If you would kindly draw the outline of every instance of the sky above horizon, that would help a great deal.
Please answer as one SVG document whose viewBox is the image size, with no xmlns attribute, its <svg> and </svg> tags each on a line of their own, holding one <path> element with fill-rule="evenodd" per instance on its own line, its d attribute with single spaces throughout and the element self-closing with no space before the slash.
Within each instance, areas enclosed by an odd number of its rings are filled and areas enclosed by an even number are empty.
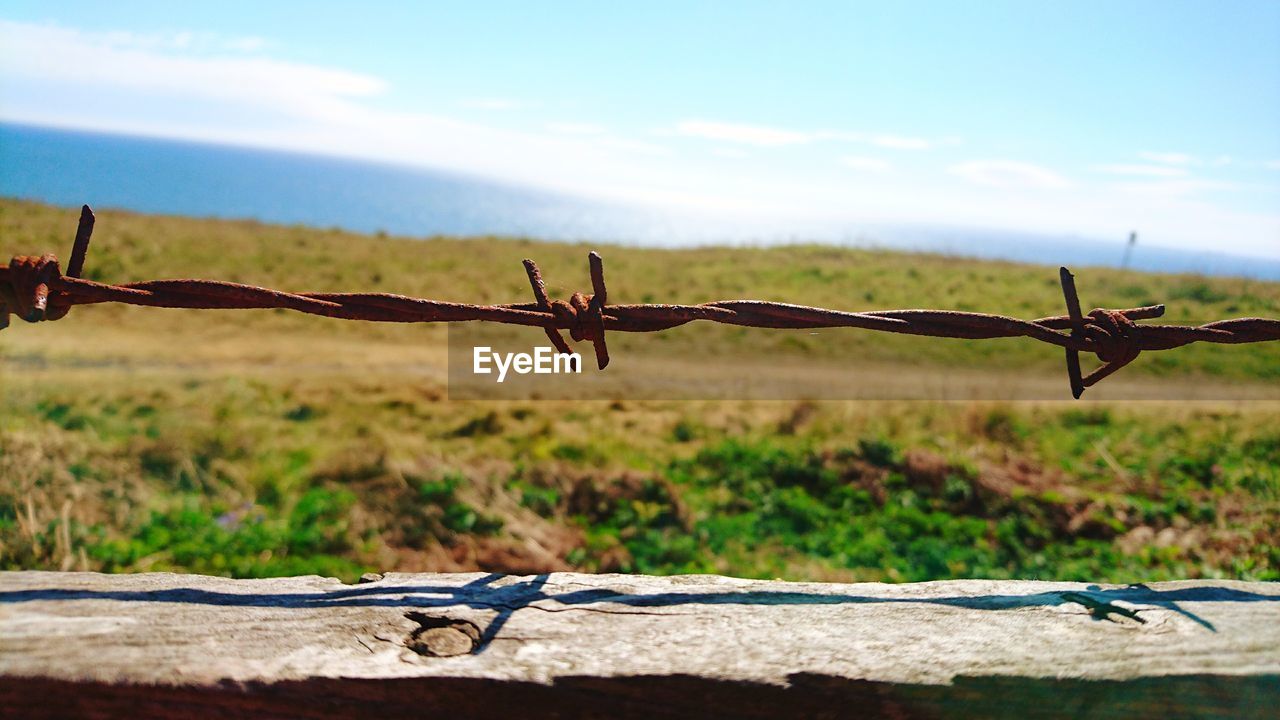
<svg viewBox="0 0 1280 720">
<path fill-rule="evenodd" d="M 946 224 L 1117 239 L 1134 229 L 1149 244 L 1280 257 L 1280 2 L 860 3 L 484 3 L 58 3 L 8 1 L 0 11 L 0 120 L 341 155 L 460 171 L 577 194 L 745 220 Z"/>
</svg>

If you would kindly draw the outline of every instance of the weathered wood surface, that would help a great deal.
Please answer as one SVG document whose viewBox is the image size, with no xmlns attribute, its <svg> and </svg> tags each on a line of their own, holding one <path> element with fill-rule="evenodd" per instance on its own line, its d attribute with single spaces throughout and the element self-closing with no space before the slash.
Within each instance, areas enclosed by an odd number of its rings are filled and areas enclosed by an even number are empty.
<svg viewBox="0 0 1280 720">
<path fill-rule="evenodd" d="M 165 574 L 119 575 L 0 572 L 0 717 L 83 715 L 146 717 L 421 717 L 442 712 L 449 717 L 987 717 L 1276 717 L 1280 710 L 1280 584 L 1204 581 L 1101 587 L 1080 583 L 989 581 L 844 585 L 750 581 L 710 576 L 667 577 L 561 574 L 527 577 L 472 574 L 378 576 L 356 586 L 318 577 L 248 580 Z"/>
</svg>

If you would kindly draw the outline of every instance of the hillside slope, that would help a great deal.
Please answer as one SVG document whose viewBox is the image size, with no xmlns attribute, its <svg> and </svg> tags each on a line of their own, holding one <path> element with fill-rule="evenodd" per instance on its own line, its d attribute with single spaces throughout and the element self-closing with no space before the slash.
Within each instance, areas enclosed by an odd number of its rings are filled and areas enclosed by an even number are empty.
<svg viewBox="0 0 1280 720">
<path fill-rule="evenodd" d="M 1123 582 L 1190 577 L 1280 578 L 1280 405 L 1261 402 L 1169 403 L 553 402 L 448 402 L 444 395 L 444 328 L 344 322 L 280 311 L 189 311 L 96 306 L 76 309 L 57 324 L 15 324 L 0 335 L 0 568 L 178 570 L 249 576 L 318 572 L 352 579 L 365 570 L 426 570 L 707 572 L 794 579 L 899 581 L 962 577 L 1052 578 Z M 383 290 L 454 300 L 502 302 L 528 298 L 520 258 L 537 257 L 557 297 L 586 287 L 585 247 L 510 240 L 398 239 L 248 223 L 145 216 L 103 211 L 87 266 L 89 276 L 110 282 L 193 275 L 303 290 Z M 640 301 L 755 297 L 854 309 L 921 306 L 998 311 L 1031 318 L 1061 312 L 1055 273 L 1046 268 L 861 250 L 797 248 L 671 251 L 605 247 L 612 299 Z M 968 364 L 998 381 L 1041 369 L 1064 389 L 1060 351 L 1031 342 L 972 343 L 832 331 L 798 346 L 784 332 L 708 328 L 755 354 L 794 352 L 807 362 L 925 368 Z M 1280 286 L 1257 282 L 1077 269 L 1086 303 L 1124 306 L 1165 299 L 1175 322 L 1278 313 Z M 1138 360 L 1125 376 L 1182 385 L 1231 383 L 1247 393 L 1274 391 L 1278 363 L 1272 347 L 1190 347 Z M 4 200 L 0 204 L 0 253 L 67 252 L 76 212 Z M 661 352 L 696 356 L 701 347 L 673 334 Z"/>
</svg>

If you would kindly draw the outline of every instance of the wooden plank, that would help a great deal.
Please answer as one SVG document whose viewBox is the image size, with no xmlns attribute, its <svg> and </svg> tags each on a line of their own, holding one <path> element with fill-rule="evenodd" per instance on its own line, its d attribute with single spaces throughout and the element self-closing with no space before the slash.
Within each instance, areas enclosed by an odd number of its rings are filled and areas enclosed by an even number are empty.
<svg viewBox="0 0 1280 720">
<path fill-rule="evenodd" d="M 245 581 L 183 574 L 0 573 L 0 718 L 81 715 L 148 717 L 417 717 L 438 712 L 455 717 L 615 717 L 800 716 L 981 717 L 1273 717 L 1280 704 L 1280 586 L 1268 583 L 1194 581 L 1132 586 L 1100 586 L 1083 583 L 971 580 L 897 585 L 784 583 L 705 576 L 660 577 L 561 573 L 532 577 L 473 574 L 389 574 L 355 586 L 316 576 Z"/>
</svg>

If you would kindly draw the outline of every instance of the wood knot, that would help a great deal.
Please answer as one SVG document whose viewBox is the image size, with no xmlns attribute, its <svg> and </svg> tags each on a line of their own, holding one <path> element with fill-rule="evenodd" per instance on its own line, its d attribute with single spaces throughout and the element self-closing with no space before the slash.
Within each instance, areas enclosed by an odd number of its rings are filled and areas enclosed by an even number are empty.
<svg viewBox="0 0 1280 720">
<path fill-rule="evenodd" d="M 449 657 L 470 654 L 478 649 L 480 638 L 480 629 L 472 622 L 444 617 L 435 617 L 414 611 L 406 613 L 407 618 L 417 623 L 420 626 L 411 632 L 406 642 L 406 647 L 420 655 L 428 657 Z"/>
</svg>

